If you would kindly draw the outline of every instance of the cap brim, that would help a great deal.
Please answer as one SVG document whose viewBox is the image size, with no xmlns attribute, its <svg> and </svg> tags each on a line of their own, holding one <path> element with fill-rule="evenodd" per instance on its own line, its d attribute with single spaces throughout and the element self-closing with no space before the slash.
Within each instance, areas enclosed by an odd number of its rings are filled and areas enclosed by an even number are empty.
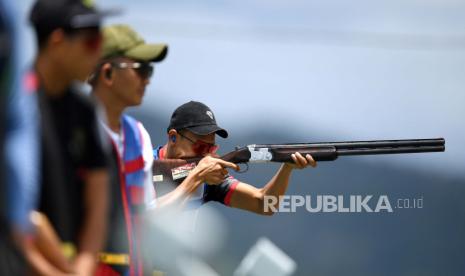
<svg viewBox="0 0 465 276">
<path fill-rule="evenodd" d="M 195 134 L 200 135 L 207 135 L 212 133 L 216 133 L 218 135 L 223 138 L 227 138 L 228 137 L 228 133 L 225 129 L 221 128 L 216 125 L 200 125 L 202 126 L 197 126 L 185 128 Z"/>
<path fill-rule="evenodd" d="M 159 62 L 163 60 L 166 56 L 168 51 L 168 46 L 165 44 L 141 44 L 129 50 L 125 53 L 125 56 L 131 58 L 144 61 L 148 61 Z"/>
<path fill-rule="evenodd" d="M 122 13 L 120 9 L 106 9 L 108 10 L 89 11 L 89 12 L 73 16 L 71 19 L 71 23 L 70 24 L 72 28 L 76 29 L 85 28 L 100 27 L 102 23 L 102 19 L 106 17 L 111 16 L 118 15 Z"/>
</svg>

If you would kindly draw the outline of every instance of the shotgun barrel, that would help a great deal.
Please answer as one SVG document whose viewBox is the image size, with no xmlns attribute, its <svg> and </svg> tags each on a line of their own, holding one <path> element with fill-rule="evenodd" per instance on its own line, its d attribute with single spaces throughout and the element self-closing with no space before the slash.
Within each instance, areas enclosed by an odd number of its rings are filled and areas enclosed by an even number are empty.
<svg viewBox="0 0 465 276">
<path fill-rule="evenodd" d="M 304 155 L 309 154 L 317 161 L 332 161 L 341 156 L 392 154 L 435 152 L 441 152 L 445 151 L 445 141 L 442 137 L 433 139 L 415 139 L 393 140 L 354 141 L 340 142 L 305 143 L 271 144 L 255 144 L 241 148 L 234 154 L 231 153 L 224 156 L 225 160 L 238 163 L 249 162 L 292 162 L 291 153 L 299 152 Z M 246 151 L 251 152 L 250 159 Z"/>
</svg>

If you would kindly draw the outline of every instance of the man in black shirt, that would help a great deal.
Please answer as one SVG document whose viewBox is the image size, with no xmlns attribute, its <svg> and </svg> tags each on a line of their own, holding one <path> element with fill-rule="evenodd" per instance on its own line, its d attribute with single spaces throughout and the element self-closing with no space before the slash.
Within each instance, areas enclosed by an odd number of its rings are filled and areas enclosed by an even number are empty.
<svg viewBox="0 0 465 276">
<path fill-rule="evenodd" d="M 173 113 L 167 131 L 168 140 L 166 144 L 154 149 L 154 160 L 185 159 L 203 157 L 208 155 L 217 156 L 216 134 L 223 138 L 228 138 L 228 131 L 218 126 L 214 114 L 210 108 L 201 102 L 191 101 L 178 107 Z M 310 166 L 315 167 L 316 163 L 310 155 L 302 156 L 298 151 L 291 155 L 294 163 L 283 163 L 274 176 L 261 188 L 242 182 L 231 176 L 226 177 L 219 185 L 199 185 L 198 190 L 198 198 L 193 197 L 189 205 L 193 207 L 197 207 L 210 201 L 216 201 L 228 206 L 249 211 L 263 215 L 273 215 L 274 211 L 265 209 L 265 197 L 270 196 L 279 199 L 286 192 L 293 169 L 302 169 Z M 159 194 L 174 188 L 164 181 L 162 175 L 154 175 L 154 183 Z M 276 207 L 280 205 L 278 200 L 270 206 Z M 155 163 L 154 170 L 158 170 Z"/>
<path fill-rule="evenodd" d="M 108 187 L 107 154 L 98 125 L 94 104 L 73 85 L 73 81 L 85 81 L 100 57 L 101 41 L 100 25 L 102 14 L 82 1 L 48 0 L 38 0 L 32 8 L 30 19 L 35 30 L 39 49 L 35 64 L 35 72 L 29 76 L 30 82 L 36 84 L 41 115 L 42 153 L 42 174 L 40 203 L 39 210 L 48 218 L 63 244 L 64 253 L 72 261 L 59 265 L 60 260 L 51 261 L 56 267 L 47 266 L 38 269 L 45 274 L 57 273 L 57 267 L 64 272 L 72 272 L 90 276 L 95 268 L 96 254 L 101 247 L 104 239 L 106 223 Z"/>
</svg>

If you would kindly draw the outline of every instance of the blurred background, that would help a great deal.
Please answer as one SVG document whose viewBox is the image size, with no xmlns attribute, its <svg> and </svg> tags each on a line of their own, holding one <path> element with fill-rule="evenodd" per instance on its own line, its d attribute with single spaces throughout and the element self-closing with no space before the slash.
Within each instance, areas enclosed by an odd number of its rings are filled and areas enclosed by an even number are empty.
<svg viewBox="0 0 465 276">
<path fill-rule="evenodd" d="M 264 217 L 211 203 L 224 218 L 226 235 L 223 248 L 206 262 L 222 275 L 231 275 L 251 246 L 264 235 L 298 263 L 295 275 L 465 275 L 463 257 L 465 246 L 465 145 L 464 110 L 465 96 L 465 0 L 385 0 L 379 1 L 357 0 L 267 0 L 229 1 L 217 0 L 176 0 L 166 1 L 144 0 L 99 0 L 98 7 L 122 7 L 124 14 L 105 23 L 129 23 L 150 42 L 164 42 L 170 44 L 168 58 L 157 66 L 142 106 L 129 111 L 143 122 L 151 135 L 154 146 L 166 143 L 166 127 L 172 112 L 178 106 L 190 100 L 202 101 L 212 108 L 220 125 L 230 132 L 228 140 L 219 140 L 220 152 L 229 152 L 234 146 L 258 143 L 276 143 L 445 137 L 447 152 L 414 155 L 356 157 L 342 158 L 334 162 L 320 163 L 317 168 L 294 172 L 288 194 L 301 195 L 389 195 L 389 200 L 423 198 L 424 207 L 420 209 L 394 209 L 394 213 L 309 213 L 304 210 Z M 17 3 L 22 14 L 17 23 L 24 26 L 24 67 L 29 65 L 35 53 L 32 33 L 25 18 L 33 1 L 22 0 Z M 234 175 L 242 181 L 262 187 L 277 170 L 278 165 L 252 165 L 246 174 Z"/>
</svg>

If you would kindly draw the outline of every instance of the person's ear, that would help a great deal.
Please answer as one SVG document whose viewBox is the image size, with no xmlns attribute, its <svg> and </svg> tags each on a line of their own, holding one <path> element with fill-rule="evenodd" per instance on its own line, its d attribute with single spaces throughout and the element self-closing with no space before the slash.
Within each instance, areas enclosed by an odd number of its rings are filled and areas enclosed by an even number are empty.
<svg viewBox="0 0 465 276">
<path fill-rule="evenodd" d="M 65 34 L 63 30 L 61 29 L 57 29 L 53 31 L 52 32 L 48 38 L 47 45 L 53 47 L 59 45 L 65 40 Z"/>
<path fill-rule="evenodd" d="M 169 143 L 173 144 L 176 143 L 177 139 L 177 135 L 178 135 L 177 131 L 173 129 L 171 129 L 170 131 L 169 129 L 168 135 L 169 139 Z"/>
<path fill-rule="evenodd" d="M 102 65 L 100 71 L 100 75 L 103 79 L 103 81 L 109 85 L 112 84 L 113 80 L 113 71 L 112 66 L 110 63 L 106 63 Z"/>
</svg>

